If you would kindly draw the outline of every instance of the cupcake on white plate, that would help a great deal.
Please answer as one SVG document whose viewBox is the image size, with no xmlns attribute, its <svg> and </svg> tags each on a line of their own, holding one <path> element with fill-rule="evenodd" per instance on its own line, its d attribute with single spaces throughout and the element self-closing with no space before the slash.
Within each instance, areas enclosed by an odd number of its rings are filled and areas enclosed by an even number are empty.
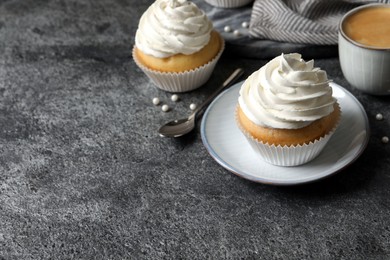
<svg viewBox="0 0 390 260">
<path fill-rule="evenodd" d="M 341 115 L 340 107 L 335 97 L 332 96 L 332 92 L 326 72 L 319 68 L 315 68 L 313 60 L 306 62 L 302 59 L 300 54 L 294 53 L 278 56 L 272 60 L 248 77 L 241 87 L 236 110 L 236 123 L 245 136 L 249 143 L 262 159 L 272 164 L 282 166 L 295 166 L 309 162 L 319 155 L 337 128 Z"/>
<path fill-rule="evenodd" d="M 204 1 L 210 4 L 210 5 L 222 8 L 235 8 L 244 6 L 249 4 L 250 3 L 254 1 L 252 0 L 206 0 Z"/>
<path fill-rule="evenodd" d="M 203 85 L 210 77 L 224 49 L 224 40 L 217 31 L 213 29 L 213 24 L 203 11 L 198 8 L 194 3 L 186 0 L 157 0 L 149 7 L 141 17 L 135 38 L 135 45 L 133 49 L 133 58 L 136 63 L 158 88 L 170 92 L 184 92 L 193 90 Z"/>
</svg>

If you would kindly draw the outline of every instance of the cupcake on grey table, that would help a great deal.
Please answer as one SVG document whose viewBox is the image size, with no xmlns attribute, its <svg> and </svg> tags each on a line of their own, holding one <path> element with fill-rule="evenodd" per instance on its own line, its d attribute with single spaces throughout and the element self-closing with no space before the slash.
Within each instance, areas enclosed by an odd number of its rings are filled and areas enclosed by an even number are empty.
<svg viewBox="0 0 390 260">
<path fill-rule="evenodd" d="M 250 144 L 263 160 L 275 165 L 286 166 L 293 166 L 306 163 L 318 156 L 338 126 L 341 114 L 340 107 L 335 97 L 332 96 L 332 90 L 326 72 L 319 68 L 315 68 L 313 60 L 307 62 L 302 59 L 300 54 L 295 53 L 278 56 L 248 77 L 241 87 L 236 112 L 236 121 L 238 126 L 244 134 Z"/>
<path fill-rule="evenodd" d="M 136 63 L 143 71 L 155 84 L 160 89 L 171 92 L 185 92 L 198 88 L 208 80 L 212 73 L 216 64 L 224 49 L 224 40 L 214 28 L 212 23 L 203 11 L 198 8 L 194 3 L 186 0 L 157 0 L 145 11 L 140 20 L 135 39 L 135 45 L 133 49 L 133 57 Z"/>
</svg>

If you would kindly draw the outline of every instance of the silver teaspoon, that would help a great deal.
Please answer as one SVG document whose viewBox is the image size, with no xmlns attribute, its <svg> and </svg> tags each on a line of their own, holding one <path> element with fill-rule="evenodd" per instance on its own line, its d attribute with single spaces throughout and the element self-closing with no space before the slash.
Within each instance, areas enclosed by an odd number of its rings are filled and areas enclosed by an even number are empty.
<svg viewBox="0 0 390 260">
<path fill-rule="evenodd" d="M 219 87 L 200 105 L 193 112 L 188 118 L 185 118 L 171 121 L 160 127 L 158 131 L 160 136 L 167 137 L 179 137 L 184 135 L 192 131 L 195 127 L 195 122 L 197 114 L 216 97 L 219 92 L 225 88 L 229 86 L 242 76 L 244 72 L 242 68 L 238 68 L 227 78 L 223 84 Z"/>
</svg>

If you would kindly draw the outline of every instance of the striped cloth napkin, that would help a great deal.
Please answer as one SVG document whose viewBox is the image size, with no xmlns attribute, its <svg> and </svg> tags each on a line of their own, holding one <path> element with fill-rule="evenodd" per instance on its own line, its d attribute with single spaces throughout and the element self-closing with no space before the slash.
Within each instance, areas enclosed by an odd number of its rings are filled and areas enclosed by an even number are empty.
<svg viewBox="0 0 390 260">
<path fill-rule="evenodd" d="M 345 13 L 353 8 L 363 4 L 376 3 L 389 3 L 389 0 L 256 0 L 252 9 L 249 33 L 251 37 L 259 39 L 268 39 L 277 41 L 321 45 L 333 45 L 337 44 L 338 38 L 338 25 L 340 20 Z"/>
</svg>

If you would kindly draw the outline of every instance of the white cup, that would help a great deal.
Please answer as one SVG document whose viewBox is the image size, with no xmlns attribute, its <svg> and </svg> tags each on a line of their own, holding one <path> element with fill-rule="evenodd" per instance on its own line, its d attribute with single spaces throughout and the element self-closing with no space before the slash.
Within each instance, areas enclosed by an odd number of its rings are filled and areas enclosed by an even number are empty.
<svg viewBox="0 0 390 260">
<path fill-rule="evenodd" d="M 366 8 L 376 8 L 381 7 L 390 8 L 390 4 L 370 4 L 355 8 L 344 15 L 340 22 L 338 38 L 339 58 L 342 71 L 348 82 L 354 87 L 366 93 L 376 95 L 390 95 L 390 48 L 386 47 L 373 47 L 364 45 L 353 40 L 343 31 L 344 25 L 347 18 L 354 13 Z"/>
</svg>

